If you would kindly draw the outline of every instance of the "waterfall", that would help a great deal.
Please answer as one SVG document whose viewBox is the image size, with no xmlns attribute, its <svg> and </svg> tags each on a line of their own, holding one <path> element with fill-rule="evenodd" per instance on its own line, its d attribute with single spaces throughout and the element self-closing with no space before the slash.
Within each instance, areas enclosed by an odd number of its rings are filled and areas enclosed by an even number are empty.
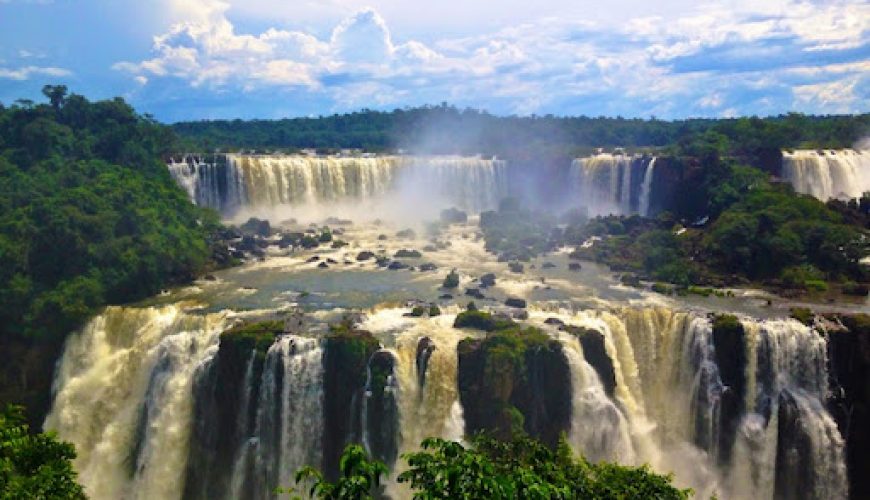
<svg viewBox="0 0 870 500">
<path fill-rule="evenodd" d="M 747 390 L 747 413 L 742 419 L 736 440 L 731 482 L 747 496 L 752 494 L 769 498 L 792 498 L 796 496 L 807 498 L 847 498 L 847 480 L 844 455 L 844 442 L 833 419 L 824 406 L 828 386 L 826 341 L 820 334 L 793 320 L 744 322 L 752 362 L 746 365 L 746 378 L 752 381 Z"/>
<path fill-rule="evenodd" d="M 799 150 L 783 152 L 782 177 L 790 183 L 797 192 L 811 195 L 823 201 L 834 198 L 845 199 L 858 198 L 865 192 L 870 190 L 870 151 L 845 149 L 843 150 Z"/>
<path fill-rule="evenodd" d="M 224 314 L 197 315 L 186 312 L 183 303 L 164 307 L 138 308 L 110 307 L 69 338 L 56 375 L 54 404 L 45 422 L 45 428 L 56 430 L 60 438 L 74 443 L 78 454 L 74 464 L 88 495 L 93 498 L 180 498 L 183 488 L 192 413 L 191 385 L 197 368 L 215 354 L 217 337 L 226 324 Z"/>
<path fill-rule="evenodd" d="M 592 156 L 573 160 L 569 175 L 572 193 L 579 205 L 586 207 L 591 215 L 620 214 L 628 215 L 642 210 L 640 198 L 642 191 L 640 177 L 635 175 L 635 170 L 644 170 L 644 183 L 648 174 L 651 186 L 652 175 L 650 163 L 655 159 L 645 156 L 601 153 Z M 647 193 L 647 210 L 649 193 Z"/>
<path fill-rule="evenodd" d="M 558 315 L 565 322 L 603 332 L 606 350 L 616 373 L 617 386 L 612 399 L 608 399 L 595 370 L 589 364 L 577 339 L 562 332 L 553 333 L 563 346 L 572 376 L 572 424 L 568 442 L 591 460 L 617 460 L 624 463 L 650 463 L 656 471 L 674 472 L 679 485 L 693 487 L 701 497 L 715 493 L 722 498 L 848 498 L 843 439 L 825 405 L 828 388 L 826 338 L 794 320 L 760 321 L 743 319 L 744 335 L 739 339 L 727 337 L 718 341 L 723 349 L 727 339 L 743 350 L 745 358 L 739 368 L 746 383 L 740 387 L 723 383 L 726 373 L 720 363 L 733 360 L 716 355 L 717 343 L 709 317 L 662 308 L 624 308 L 611 311 L 584 311 Z M 736 419 L 736 431 L 729 433 L 726 419 L 731 418 L 724 403 L 731 393 L 744 390 Z M 534 314 L 540 320 L 554 314 Z M 722 445 L 734 450 L 723 454 Z"/>
<path fill-rule="evenodd" d="M 629 464 L 649 463 L 656 472 L 674 472 L 677 485 L 694 488 L 699 497 L 840 499 L 848 497 L 843 438 L 825 405 L 828 395 L 827 338 L 795 320 L 740 320 L 738 331 L 720 329 L 707 314 L 664 308 L 613 307 L 596 310 L 544 312 L 531 307 L 529 321 L 546 329 L 561 345 L 570 374 L 570 411 L 569 444 L 592 461 L 613 460 Z M 324 355 L 330 345 L 317 338 L 281 334 L 268 348 L 218 341 L 230 322 L 226 313 L 193 313 L 191 303 L 157 307 L 109 307 L 69 339 L 56 376 L 54 405 L 44 424 L 77 447 L 75 466 L 90 498 L 275 498 L 275 487 L 294 485 L 293 472 L 305 465 L 323 466 L 325 393 Z M 430 318 L 404 318 L 405 308 L 384 308 L 371 312 L 362 325 L 384 346 L 369 358 L 365 395 L 359 405 L 361 432 L 346 439 L 361 439 L 369 451 L 393 465 L 386 491 L 395 498 L 409 497 L 407 486 L 396 483 L 394 477 L 408 466 L 396 457 L 415 450 L 426 436 L 462 440 L 465 426 L 457 383 L 459 341 L 483 334 L 453 328 L 453 313 Z M 553 315 L 567 324 L 597 331 L 595 345 L 582 332 L 560 331 L 544 322 Z"/>
<path fill-rule="evenodd" d="M 432 156 L 409 157 L 397 156 L 329 157 L 227 154 L 215 156 L 211 163 L 189 155 L 177 163 L 173 158 L 168 165 L 171 175 L 195 203 L 213 208 L 228 216 L 243 208 L 266 208 L 280 206 L 313 206 L 345 200 L 356 201 L 379 201 L 396 194 L 436 201 L 474 211 L 493 208 L 507 193 L 506 163 L 500 160 L 474 157 Z"/>
<path fill-rule="evenodd" d="M 307 465 L 321 467 L 321 457 L 323 391 L 323 350 L 319 340 L 292 335 L 283 335 L 266 352 L 260 383 L 253 430 L 242 442 L 237 453 L 230 480 L 231 487 L 228 498 L 245 498 L 266 499 L 273 498 L 276 487 L 291 487 L 295 485 L 294 474 L 300 468 Z"/>
<path fill-rule="evenodd" d="M 640 206 L 639 211 L 641 215 L 648 217 L 651 215 L 650 213 L 651 191 L 654 178 L 654 169 L 657 158 L 653 157 L 650 162 L 645 171 L 642 184 L 641 185 L 640 200 L 639 202 Z"/>
</svg>

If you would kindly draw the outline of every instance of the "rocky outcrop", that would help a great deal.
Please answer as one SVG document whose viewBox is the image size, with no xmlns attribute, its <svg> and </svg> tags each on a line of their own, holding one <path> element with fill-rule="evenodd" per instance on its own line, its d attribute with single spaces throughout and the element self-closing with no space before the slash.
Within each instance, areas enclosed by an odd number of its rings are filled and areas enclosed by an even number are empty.
<svg viewBox="0 0 870 500">
<path fill-rule="evenodd" d="M 745 369 L 747 361 L 746 352 L 745 332 L 742 324 L 736 317 L 729 315 L 720 315 L 715 318 L 713 324 L 713 341 L 717 366 L 724 389 L 721 394 L 720 411 L 720 427 L 718 449 L 720 463 L 729 463 L 735 436 L 745 409 L 745 400 L 746 382 Z"/>
<path fill-rule="evenodd" d="M 511 328 L 492 333 L 484 339 L 467 339 L 459 343 L 458 385 L 466 423 L 466 432 L 470 434 L 485 430 L 492 432 L 498 439 L 509 439 L 516 431 L 523 431 L 551 446 L 555 446 L 561 433 L 569 430 L 571 414 L 571 392 L 570 371 L 560 344 L 538 330 Z"/>
<path fill-rule="evenodd" d="M 228 489 L 236 454 L 246 436 L 251 435 L 255 421 L 265 354 L 275 339 L 283 330 L 283 321 L 267 321 L 235 327 L 222 334 L 216 356 L 199 368 L 194 378 L 193 391 L 194 397 L 193 422 L 185 484 L 184 498 L 198 499 L 221 498 Z"/>
<path fill-rule="evenodd" d="M 870 317 L 866 314 L 834 316 L 829 319 L 841 323 L 844 328 L 832 329 L 828 335 L 828 359 L 831 382 L 831 395 L 828 406 L 837 423 L 839 429 L 846 442 L 846 460 L 848 469 L 850 498 L 855 499 L 870 498 L 870 477 L 867 473 L 870 469 L 870 418 Z"/>
<path fill-rule="evenodd" d="M 394 464 L 398 456 L 399 416 L 398 406 L 395 396 L 397 389 L 394 374 L 396 360 L 392 352 L 385 350 L 379 350 L 372 355 L 368 364 L 368 376 L 365 390 L 364 419 L 364 441 L 367 445 L 372 456 L 390 466 Z"/>
<path fill-rule="evenodd" d="M 361 415 L 367 380 L 369 359 L 379 348 L 378 342 L 368 331 L 352 329 L 348 324 L 334 328 L 325 340 L 324 365 L 324 389 L 323 412 L 324 425 L 322 470 L 327 477 L 334 479 L 338 474 L 339 459 L 346 445 L 352 442 L 361 442 L 363 432 Z"/>
<path fill-rule="evenodd" d="M 600 379 L 607 395 L 612 398 L 616 385 L 616 379 L 614 367 L 612 361 L 606 351 L 604 335 L 599 331 L 592 329 L 568 325 L 560 328 L 577 337 L 581 344 L 585 360 L 594 368 Z M 550 324 L 559 324 L 552 321 Z"/>
</svg>

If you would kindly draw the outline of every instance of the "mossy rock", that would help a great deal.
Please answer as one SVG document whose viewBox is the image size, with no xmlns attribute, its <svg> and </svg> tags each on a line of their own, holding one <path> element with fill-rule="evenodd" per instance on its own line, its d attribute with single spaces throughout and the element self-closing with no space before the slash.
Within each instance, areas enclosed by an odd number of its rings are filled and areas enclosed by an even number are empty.
<svg viewBox="0 0 870 500">
<path fill-rule="evenodd" d="M 473 328 L 489 332 L 511 328 L 516 326 L 515 322 L 508 318 L 495 318 L 492 314 L 474 309 L 462 312 L 458 314 L 454 322 L 454 328 Z"/>
<path fill-rule="evenodd" d="M 809 308 L 799 307 L 794 307 L 790 309 L 790 316 L 794 319 L 808 326 L 812 326 L 814 322 L 814 314 Z"/>
<path fill-rule="evenodd" d="M 220 335 L 220 343 L 233 343 L 237 348 L 250 350 L 255 348 L 258 355 L 264 355 L 269 348 L 274 342 L 276 337 L 282 333 L 284 328 L 283 320 L 271 320 L 239 325 L 224 332 Z"/>
</svg>

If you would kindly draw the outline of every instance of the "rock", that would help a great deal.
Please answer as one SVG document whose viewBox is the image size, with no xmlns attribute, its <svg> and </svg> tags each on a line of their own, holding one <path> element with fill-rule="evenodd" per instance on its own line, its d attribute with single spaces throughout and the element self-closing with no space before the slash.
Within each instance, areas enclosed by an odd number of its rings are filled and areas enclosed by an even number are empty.
<svg viewBox="0 0 870 500">
<path fill-rule="evenodd" d="M 598 331 L 593 329 L 568 325 L 560 329 L 577 337 L 580 341 L 583 351 L 584 358 L 595 370 L 598 374 L 607 395 L 613 397 L 616 385 L 616 378 L 613 363 L 606 351 L 604 335 Z"/>
<path fill-rule="evenodd" d="M 397 251 L 394 257 L 397 258 L 409 258 L 414 259 L 422 257 L 422 254 L 416 250 L 401 249 Z"/>
<path fill-rule="evenodd" d="M 467 433 L 472 434 L 482 431 L 489 431 L 498 439 L 510 439 L 514 432 L 522 431 L 554 448 L 560 436 L 571 428 L 571 400 L 564 395 L 571 393 L 570 369 L 560 344 L 531 329 L 520 334 L 495 332 L 482 339 L 467 339 L 460 342 L 457 348 L 458 361 L 457 379 L 460 401 L 463 406 Z M 511 344 L 511 353 L 506 356 L 503 348 Z"/>
<path fill-rule="evenodd" d="M 388 264 L 387 268 L 390 270 L 396 270 L 407 269 L 408 267 L 409 266 L 399 261 L 393 261 Z"/>
<path fill-rule="evenodd" d="M 206 274 L 208 275 L 203 276 L 203 280 L 208 281 L 217 281 L 217 279 L 214 275 L 210 274 Z"/>
<path fill-rule="evenodd" d="M 327 258 L 326 261 L 327 263 L 332 264 L 336 264 L 338 263 L 335 259 L 331 258 Z"/>
<path fill-rule="evenodd" d="M 305 235 L 300 241 L 301 246 L 306 249 L 312 249 L 318 247 L 320 243 L 319 239 L 314 237 L 310 235 Z"/>
<path fill-rule="evenodd" d="M 354 223 L 350 220 L 346 219 L 342 219 L 335 217 L 329 217 L 324 221 L 326 225 L 349 226 Z"/>
<path fill-rule="evenodd" d="M 357 254 L 356 259 L 358 261 L 364 261 L 369 260 L 375 258 L 375 254 L 373 252 L 369 251 L 362 251 Z"/>
<path fill-rule="evenodd" d="M 449 208 L 441 211 L 440 216 L 441 221 L 450 224 L 461 224 L 467 223 L 468 218 L 467 213 L 463 211 L 456 208 Z"/>
<path fill-rule="evenodd" d="M 453 295 L 449 294 L 443 294 L 438 297 L 441 300 L 451 300 L 453 299 Z"/>
<path fill-rule="evenodd" d="M 315 255 L 311 257 L 306 260 L 306 263 L 310 263 L 317 262 L 320 260 L 320 257 Z"/>
<path fill-rule="evenodd" d="M 512 297 L 505 300 L 505 305 L 509 307 L 516 308 L 526 308 L 527 304 L 525 300 L 520 298 L 514 298 Z"/>
<path fill-rule="evenodd" d="M 458 287 L 459 283 L 459 276 L 456 270 L 452 270 L 445 278 L 441 286 L 444 288 L 450 289 Z"/>
<path fill-rule="evenodd" d="M 415 358 L 418 377 L 418 385 L 422 388 L 425 384 L 428 365 L 429 360 L 432 354 L 436 349 L 434 342 L 428 337 L 423 337 L 418 341 Z"/>
<path fill-rule="evenodd" d="M 422 250 L 425 252 L 434 252 L 438 251 L 438 248 L 436 246 L 432 245 L 425 245 Z"/>
<path fill-rule="evenodd" d="M 542 262 L 541 268 L 544 269 L 550 269 L 558 267 L 553 263 L 548 261 L 543 263 Z"/>
<path fill-rule="evenodd" d="M 268 220 L 263 220 L 251 217 L 247 222 L 242 224 L 239 229 L 243 235 L 248 235 L 267 237 L 271 234 L 271 227 Z"/>
<path fill-rule="evenodd" d="M 637 275 L 631 274 L 623 274 L 620 279 L 622 284 L 628 286 L 638 288 L 642 287 L 640 279 Z"/>
<path fill-rule="evenodd" d="M 489 287 L 494 286 L 496 282 L 496 278 L 495 274 L 491 273 L 487 273 L 480 277 L 480 281 L 481 287 L 485 288 Z"/>
<path fill-rule="evenodd" d="M 523 273 L 524 271 L 524 267 L 522 263 L 516 262 L 510 262 L 508 265 L 510 271 L 514 273 Z"/>
<path fill-rule="evenodd" d="M 511 318 L 519 320 L 524 321 L 529 319 L 529 312 L 524 309 L 517 309 L 517 310 L 512 311 Z"/>
<path fill-rule="evenodd" d="M 730 461 L 733 436 L 737 434 L 741 418 L 744 412 L 746 384 L 745 369 L 747 363 L 745 333 L 742 323 L 733 315 L 719 315 L 714 318 L 712 332 L 715 356 L 721 380 L 727 390 L 723 391 L 720 403 L 720 425 L 722 430 L 717 448 L 719 452 L 719 462 L 725 464 Z"/>
<path fill-rule="evenodd" d="M 416 238 L 416 234 L 413 230 L 409 228 L 410 229 L 405 229 L 397 232 L 396 237 L 403 239 L 414 239 Z"/>
<path fill-rule="evenodd" d="M 465 295 L 475 298 L 480 299 L 485 299 L 485 297 L 481 291 L 479 289 L 475 288 L 467 288 L 465 292 Z"/>
<path fill-rule="evenodd" d="M 387 257 L 383 256 L 378 256 L 376 259 L 376 265 L 379 267 L 386 267 L 390 264 L 390 260 Z"/>
<path fill-rule="evenodd" d="M 581 270 L 581 264 L 576 262 L 572 262 L 568 264 L 568 268 L 569 270 L 577 272 Z"/>
<path fill-rule="evenodd" d="M 389 238 L 384 234 L 380 234 L 377 239 L 381 241 L 385 241 Z"/>
<path fill-rule="evenodd" d="M 325 262 L 320 262 L 317 267 L 323 269 L 325 269 L 329 267 L 329 265 Z"/>
<path fill-rule="evenodd" d="M 564 326 L 565 324 L 563 321 L 557 318 L 550 317 L 545 320 L 544 323 L 549 325 L 560 326 Z"/>
<path fill-rule="evenodd" d="M 437 270 L 437 266 L 435 264 L 431 263 L 424 263 L 419 266 L 419 270 L 424 272 L 433 271 Z"/>
</svg>

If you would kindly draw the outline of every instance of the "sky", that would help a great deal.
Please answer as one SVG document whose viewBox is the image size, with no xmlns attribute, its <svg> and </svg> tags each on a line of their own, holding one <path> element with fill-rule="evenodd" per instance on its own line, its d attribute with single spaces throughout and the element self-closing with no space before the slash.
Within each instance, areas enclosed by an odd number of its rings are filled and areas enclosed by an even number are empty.
<svg viewBox="0 0 870 500">
<path fill-rule="evenodd" d="M 19 98 L 39 99 L 43 84 L 67 84 L 71 91 L 94 99 L 122 96 L 140 110 L 166 122 L 219 118 L 273 118 L 322 115 L 364 109 L 389 109 L 445 102 L 504 115 L 571 115 L 675 118 L 781 114 L 792 111 L 817 114 L 870 112 L 870 0 L 739 0 L 712 2 L 701 0 L 572 0 L 366 0 L 0 0 L 0 102 L 9 104 Z"/>
</svg>

